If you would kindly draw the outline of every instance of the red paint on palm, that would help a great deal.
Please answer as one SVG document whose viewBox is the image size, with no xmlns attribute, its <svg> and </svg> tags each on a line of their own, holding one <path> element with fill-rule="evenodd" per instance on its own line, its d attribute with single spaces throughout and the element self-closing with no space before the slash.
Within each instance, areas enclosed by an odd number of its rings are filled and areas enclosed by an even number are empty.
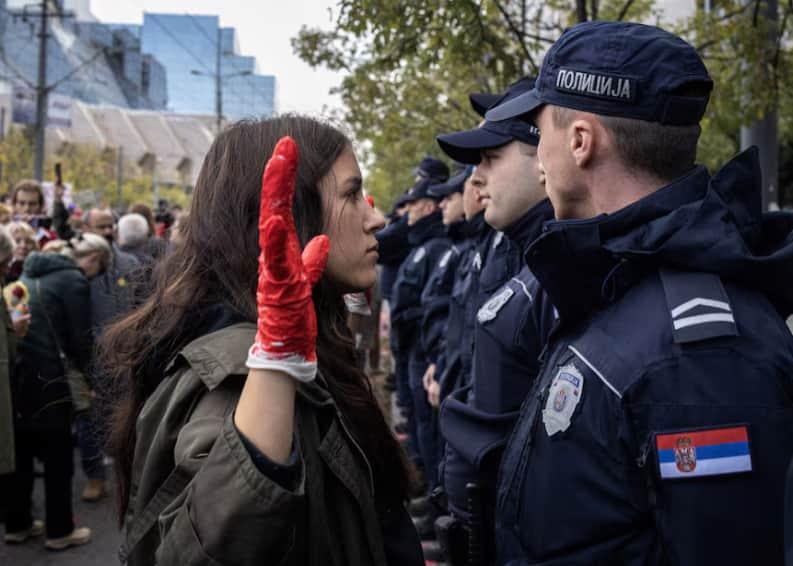
<svg viewBox="0 0 793 566">
<path fill-rule="evenodd" d="M 258 328 L 254 350 L 264 351 L 269 358 L 297 355 L 308 361 L 316 361 L 315 345 L 317 330 L 316 317 L 312 299 L 312 288 L 322 275 L 328 255 L 329 243 L 327 236 L 321 235 L 311 240 L 301 254 L 292 211 L 292 206 L 298 157 L 298 147 L 290 137 L 283 137 L 277 144 L 263 174 L 259 224 L 259 240 L 261 252 L 259 259 L 259 278 L 257 290 Z"/>
</svg>

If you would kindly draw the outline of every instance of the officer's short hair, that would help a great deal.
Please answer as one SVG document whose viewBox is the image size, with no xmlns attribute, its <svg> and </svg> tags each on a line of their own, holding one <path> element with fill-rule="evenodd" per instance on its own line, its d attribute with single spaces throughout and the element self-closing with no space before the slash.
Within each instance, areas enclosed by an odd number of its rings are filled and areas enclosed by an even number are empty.
<svg viewBox="0 0 793 566">
<path fill-rule="evenodd" d="M 699 124 L 682 126 L 670 125 L 629 118 L 598 115 L 600 122 L 613 138 L 618 155 L 627 167 L 652 175 L 666 181 L 670 181 L 684 175 L 695 166 L 697 145 L 701 130 Z M 578 111 L 558 106 L 552 106 L 552 121 L 556 127 L 563 128 L 571 124 Z"/>
</svg>

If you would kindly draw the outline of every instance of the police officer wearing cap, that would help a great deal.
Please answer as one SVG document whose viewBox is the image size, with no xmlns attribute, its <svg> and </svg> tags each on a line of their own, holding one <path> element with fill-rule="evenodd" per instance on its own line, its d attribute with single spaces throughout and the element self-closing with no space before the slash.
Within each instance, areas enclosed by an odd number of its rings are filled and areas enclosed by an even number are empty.
<svg viewBox="0 0 793 566">
<path fill-rule="evenodd" d="M 470 384 L 474 349 L 474 339 L 476 314 L 485 301 L 510 278 L 519 272 L 522 266 L 522 251 L 501 232 L 488 224 L 483 233 L 482 240 L 472 258 L 472 274 L 466 296 L 466 308 L 460 353 L 460 369 L 454 381 L 445 375 L 442 379 L 444 389 L 450 391 Z M 507 140 L 516 139 L 525 141 L 532 137 L 536 140 L 536 132 L 520 123 L 496 124 L 484 122 L 481 127 L 481 133 L 489 139 Z M 466 140 L 459 140 L 460 148 L 447 144 L 445 136 L 439 136 L 437 140 L 444 152 L 450 155 L 449 151 L 460 156 L 466 155 L 467 163 L 476 163 L 479 155 L 478 147 L 468 148 Z M 524 77 L 510 85 L 506 91 L 499 96 L 497 100 L 510 99 L 529 90 L 533 84 L 532 78 Z M 471 104 L 474 109 L 481 109 L 481 105 L 493 99 L 480 95 L 471 95 Z M 487 200 L 480 194 L 481 203 L 486 206 Z M 451 143 L 459 143 L 456 137 Z"/>
<path fill-rule="evenodd" d="M 488 121 L 530 116 L 541 130 L 539 152 L 556 218 L 526 251 L 526 262 L 559 311 L 560 321 L 550 338 L 534 388 L 525 401 L 502 460 L 498 486 L 496 532 L 499 564 L 627 564 L 724 565 L 781 564 L 783 559 L 782 497 L 785 471 L 793 450 L 793 339 L 782 318 L 793 310 L 791 214 L 761 214 L 759 156 L 754 148 L 738 156 L 711 177 L 705 168 L 695 165 L 696 145 L 712 82 L 696 50 L 681 39 L 658 28 L 632 23 L 589 22 L 567 29 L 546 54 L 535 89 L 488 111 Z"/>
<path fill-rule="evenodd" d="M 428 193 L 438 200 L 450 245 L 433 269 L 421 297 L 424 312 L 421 329 L 421 340 L 429 365 L 424 377 L 423 383 L 431 406 L 438 408 L 440 392 L 437 379 L 446 368 L 446 336 L 449 329 L 449 314 L 453 289 L 460 262 L 466 255 L 475 242 L 473 238 L 479 231 L 477 224 L 466 221 L 465 216 L 463 191 L 466 182 L 473 171 L 473 166 L 465 166 L 444 183 L 430 186 Z"/>
<path fill-rule="evenodd" d="M 492 514 L 495 498 L 495 476 L 500 456 L 521 403 L 538 371 L 537 359 L 555 322 L 555 311 L 529 269 L 524 265 L 481 306 L 476 315 L 472 386 L 457 390 L 444 402 L 442 410 L 443 433 L 448 442 L 443 477 L 450 511 L 465 523 L 478 525 L 480 545 L 489 551 L 482 561 L 492 562 Z M 486 204 L 484 220 L 494 228 L 502 231 L 516 250 L 523 250 L 540 234 L 544 223 L 552 218 L 552 210 L 546 195 L 536 150 L 539 140 L 537 129 L 529 123 L 515 119 L 494 123 L 486 122 L 476 129 L 439 136 L 438 142 L 450 156 L 463 162 L 477 164 L 475 176 Z M 522 79 L 523 89 L 508 93 L 504 100 L 510 100 L 534 87 L 534 79 Z M 474 517 L 469 502 L 472 497 L 478 497 L 480 517 Z M 470 550 L 451 552 L 454 561 L 459 554 L 470 554 Z M 479 487 L 475 494 L 465 487 L 472 483 Z"/>
<path fill-rule="evenodd" d="M 422 314 L 421 295 L 433 269 L 450 245 L 436 199 L 428 193 L 429 186 L 448 180 L 449 169 L 442 161 L 428 157 L 423 160 L 417 173 L 417 180 L 406 199 L 408 223 L 410 230 L 408 237 L 412 250 L 400 267 L 392 292 L 391 318 L 392 332 L 396 337 L 398 365 L 402 367 L 407 364 L 407 375 L 397 374 L 397 388 L 404 390 L 407 385 L 412 405 L 408 418 L 409 442 L 416 450 L 425 472 L 425 479 L 430 490 L 437 484 L 437 455 L 436 442 L 432 419 L 432 411 L 428 403 L 422 380 L 428 364 L 420 338 Z"/>
</svg>

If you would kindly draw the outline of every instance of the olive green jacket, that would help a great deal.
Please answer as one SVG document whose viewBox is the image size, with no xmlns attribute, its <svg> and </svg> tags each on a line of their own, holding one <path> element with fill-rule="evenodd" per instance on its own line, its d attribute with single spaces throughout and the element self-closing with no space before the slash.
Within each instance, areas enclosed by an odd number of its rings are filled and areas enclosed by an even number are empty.
<svg viewBox="0 0 793 566">
<path fill-rule="evenodd" d="M 404 507 L 377 513 L 375 507 L 370 466 L 348 432 L 330 395 L 318 382 L 299 386 L 296 404 L 296 445 L 300 474 L 295 486 L 281 486 L 258 469 L 231 419 L 248 370 L 245 366 L 248 348 L 255 338 L 255 325 L 243 322 L 204 336 L 185 346 L 167 371 L 168 375 L 146 403 L 138 419 L 129 511 L 125 519 L 125 540 L 133 542 L 140 524 L 147 524 L 146 516 L 156 513 L 157 523 L 134 548 L 122 549 L 121 558 L 131 565 L 198 565 L 387 565 L 384 533 L 392 522 L 410 523 Z M 180 473 L 186 479 L 175 489 L 161 488 Z"/>
<path fill-rule="evenodd" d="M 10 373 L 13 367 L 16 347 L 16 340 L 11 319 L 4 299 L 0 292 L 0 474 L 12 473 L 15 468 L 14 416 L 12 411 Z"/>
</svg>

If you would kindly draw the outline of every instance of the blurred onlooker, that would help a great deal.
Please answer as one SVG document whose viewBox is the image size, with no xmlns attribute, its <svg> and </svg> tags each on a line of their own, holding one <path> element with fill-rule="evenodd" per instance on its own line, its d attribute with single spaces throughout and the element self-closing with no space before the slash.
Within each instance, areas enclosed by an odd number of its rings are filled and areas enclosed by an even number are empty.
<svg viewBox="0 0 793 566">
<path fill-rule="evenodd" d="M 22 272 L 25 260 L 31 252 L 39 250 L 39 244 L 36 238 L 36 232 L 29 224 L 20 221 L 8 224 L 7 229 L 15 244 L 14 254 L 6 275 L 6 282 L 12 282 L 17 280 L 20 276 Z"/>
<path fill-rule="evenodd" d="M 16 316 L 12 319 L 4 295 L 0 292 L 0 361 L 0 475 L 9 474 L 15 470 L 15 452 L 13 418 L 11 398 L 11 375 L 14 368 L 17 338 L 25 335 L 29 326 L 30 316 Z M 12 259 L 15 245 L 13 239 L 5 227 L 0 226 L 0 285 L 5 285 L 5 276 Z M 0 481 L 0 509 L 5 510 L 8 494 L 3 491 L 4 482 Z"/>
<path fill-rule="evenodd" d="M 164 199 L 160 199 L 158 202 L 158 208 L 155 217 L 155 234 L 159 237 L 165 239 L 170 229 L 174 222 L 174 216 L 168 206 L 168 201 Z"/>
<path fill-rule="evenodd" d="M 13 212 L 10 206 L 4 204 L 0 204 L 0 225 L 6 225 L 10 223 L 12 219 L 12 214 Z"/>
<path fill-rule="evenodd" d="M 166 248 L 165 240 L 157 236 L 156 226 L 153 213 L 150 207 L 142 203 L 135 203 L 128 208 L 128 213 L 134 213 L 139 214 L 145 218 L 149 227 L 149 237 L 148 242 L 149 254 L 156 260 L 164 255 Z"/>
<path fill-rule="evenodd" d="M 17 218 L 28 222 L 32 219 L 43 214 L 45 201 L 43 191 L 39 182 L 31 179 L 18 181 L 14 187 L 11 194 L 11 203 L 13 207 L 14 214 Z"/>
<path fill-rule="evenodd" d="M 92 340 L 90 324 L 90 299 L 88 278 L 95 277 L 110 260 L 110 248 L 104 239 L 91 235 L 85 235 L 68 247 L 62 247 L 62 253 L 31 253 L 26 260 L 22 276 L 17 284 L 24 286 L 28 294 L 31 319 L 29 332 L 18 344 L 17 368 L 12 385 L 15 422 L 16 470 L 9 480 L 8 509 L 5 543 L 18 543 L 44 532 L 44 523 L 33 518 L 31 506 L 34 456 L 43 462 L 45 470 L 46 536 L 45 548 L 59 550 L 88 542 L 92 531 L 84 527 L 76 528 L 73 521 L 72 498 L 73 457 L 71 435 L 73 400 L 69 379 L 69 364 L 86 376 L 92 353 Z"/>
<path fill-rule="evenodd" d="M 57 234 L 51 230 L 52 221 L 46 214 L 44 207 L 45 202 L 43 190 L 39 182 L 28 179 L 17 182 L 12 191 L 11 200 L 15 220 L 26 222 L 37 231 L 34 235 L 40 248 L 47 242 L 58 238 Z"/>
<path fill-rule="evenodd" d="M 141 264 L 135 257 L 119 249 L 115 242 L 115 224 L 113 214 L 109 210 L 92 208 L 84 216 L 84 233 L 92 233 L 102 237 L 110 244 L 112 251 L 112 262 L 108 269 L 98 277 L 91 281 L 92 326 L 97 335 L 101 333 L 102 329 L 109 321 L 126 312 L 132 307 L 134 295 L 131 286 L 131 277 Z"/>
<path fill-rule="evenodd" d="M 148 264 L 152 262 L 154 258 L 149 247 L 150 233 L 150 227 L 145 217 L 137 213 L 128 213 L 120 218 L 118 224 L 118 243 L 121 250 L 132 255 L 142 264 Z"/>
</svg>

